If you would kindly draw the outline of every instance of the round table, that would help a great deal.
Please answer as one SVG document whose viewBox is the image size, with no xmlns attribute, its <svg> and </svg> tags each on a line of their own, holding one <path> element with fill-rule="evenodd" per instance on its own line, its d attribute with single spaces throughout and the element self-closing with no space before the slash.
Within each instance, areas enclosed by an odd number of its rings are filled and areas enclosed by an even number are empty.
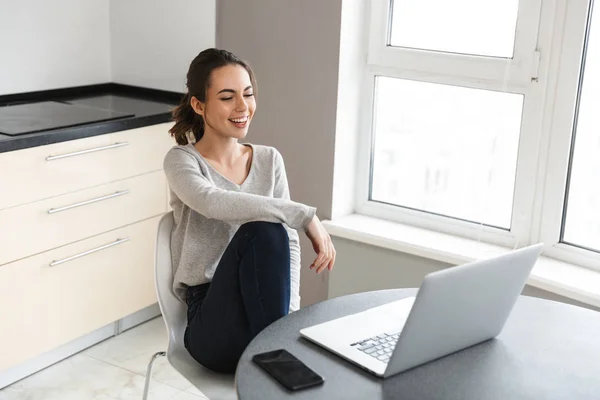
<svg viewBox="0 0 600 400">
<path fill-rule="evenodd" d="M 520 296 L 501 334 L 496 338 L 386 379 L 380 379 L 299 336 L 299 329 L 416 294 L 416 289 L 397 289 L 362 293 L 332 299 L 304 308 L 273 323 L 258 335 L 249 345 L 240 359 L 236 374 L 236 389 L 241 400 L 260 400 L 292 397 L 296 399 L 425 399 L 495 400 L 538 399 L 600 399 L 600 312 L 557 302 L 524 296 Z M 253 354 L 285 348 L 323 377 L 325 381 L 323 385 L 295 392 L 289 392 L 251 361 Z"/>
</svg>

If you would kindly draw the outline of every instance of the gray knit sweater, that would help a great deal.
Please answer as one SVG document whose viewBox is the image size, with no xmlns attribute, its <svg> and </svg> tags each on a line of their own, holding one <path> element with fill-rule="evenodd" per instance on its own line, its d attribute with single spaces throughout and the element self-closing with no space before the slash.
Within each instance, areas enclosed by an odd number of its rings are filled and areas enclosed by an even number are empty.
<svg viewBox="0 0 600 400">
<path fill-rule="evenodd" d="M 172 259 L 175 272 L 173 290 L 183 302 L 187 286 L 193 286 L 211 281 L 221 257 L 240 225 L 253 221 L 262 221 L 284 223 L 290 239 L 291 273 L 291 288 L 290 311 L 297 311 L 300 306 L 299 286 L 300 282 L 300 245 L 296 229 L 304 230 L 315 215 L 315 208 L 291 201 L 283 159 L 278 151 L 272 147 L 248 144 L 254 150 L 249 174 L 241 185 L 233 183 L 214 169 L 192 144 L 175 146 L 167 154 L 164 161 L 164 169 L 171 192 L 170 204 L 174 213 L 174 224 L 171 240 Z"/>
</svg>

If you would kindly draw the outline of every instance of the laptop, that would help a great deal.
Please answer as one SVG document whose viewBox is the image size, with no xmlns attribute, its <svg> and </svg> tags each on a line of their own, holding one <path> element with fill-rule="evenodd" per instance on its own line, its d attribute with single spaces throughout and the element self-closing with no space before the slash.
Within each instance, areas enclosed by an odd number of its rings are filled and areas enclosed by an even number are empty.
<svg viewBox="0 0 600 400">
<path fill-rule="evenodd" d="M 396 301 L 358 313 L 332 320 L 300 330 L 301 336 L 321 346 L 377 376 L 385 378 L 493 338 L 500 333 L 513 308 L 542 249 L 543 244 L 537 244 L 492 258 L 481 260 L 431 273 L 425 277 L 416 296 Z"/>
</svg>

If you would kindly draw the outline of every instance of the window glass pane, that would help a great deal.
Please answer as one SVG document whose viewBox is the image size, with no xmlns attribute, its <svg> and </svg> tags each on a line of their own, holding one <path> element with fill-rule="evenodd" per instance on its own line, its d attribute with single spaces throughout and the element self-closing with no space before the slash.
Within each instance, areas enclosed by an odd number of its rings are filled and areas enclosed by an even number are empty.
<svg viewBox="0 0 600 400">
<path fill-rule="evenodd" d="M 437 51 L 499 57 L 512 58 L 513 54 L 519 0 L 393 0 L 390 45 Z"/>
<path fill-rule="evenodd" d="M 377 77 L 374 114 L 375 132 L 371 188 L 371 200 L 393 204 L 508 229 L 511 221 L 517 155 L 523 100 L 523 95 L 404 80 L 385 77 Z"/>
<path fill-rule="evenodd" d="M 591 21 L 584 72 L 580 93 L 579 111 L 577 120 L 573 155 L 571 161 L 571 169 L 563 236 L 562 241 L 583 247 L 600 251 L 600 14 L 596 9 Z"/>
</svg>

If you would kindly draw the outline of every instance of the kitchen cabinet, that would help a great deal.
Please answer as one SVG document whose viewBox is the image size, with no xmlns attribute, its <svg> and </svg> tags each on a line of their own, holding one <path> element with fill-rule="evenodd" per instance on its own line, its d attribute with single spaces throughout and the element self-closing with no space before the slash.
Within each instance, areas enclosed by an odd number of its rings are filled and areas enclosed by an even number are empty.
<svg viewBox="0 0 600 400">
<path fill-rule="evenodd" d="M 150 305 L 156 302 L 153 275 L 153 251 L 159 217 L 153 217 L 127 226 L 28 257 L 0 267 L 0 302 L 3 306 L 0 339 L 3 354 L 0 358 L 0 371 L 30 359 Z"/>
<path fill-rule="evenodd" d="M 161 169 L 165 151 L 176 143 L 167 133 L 171 123 L 154 125 L 102 135 L 3 153 L 0 153 L 0 187 L 2 191 L 0 198 L 0 210 L 74 191 Z"/>
<path fill-rule="evenodd" d="M 93 331 L 156 303 L 154 284 L 154 249 L 157 224 L 161 215 L 168 210 L 168 190 L 162 167 L 165 154 L 175 143 L 168 133 L 172 123 L 167 122 L 84 138 L 0 153 L 0 314 L 0 375 L 6 371 Z"/>
</svg>

